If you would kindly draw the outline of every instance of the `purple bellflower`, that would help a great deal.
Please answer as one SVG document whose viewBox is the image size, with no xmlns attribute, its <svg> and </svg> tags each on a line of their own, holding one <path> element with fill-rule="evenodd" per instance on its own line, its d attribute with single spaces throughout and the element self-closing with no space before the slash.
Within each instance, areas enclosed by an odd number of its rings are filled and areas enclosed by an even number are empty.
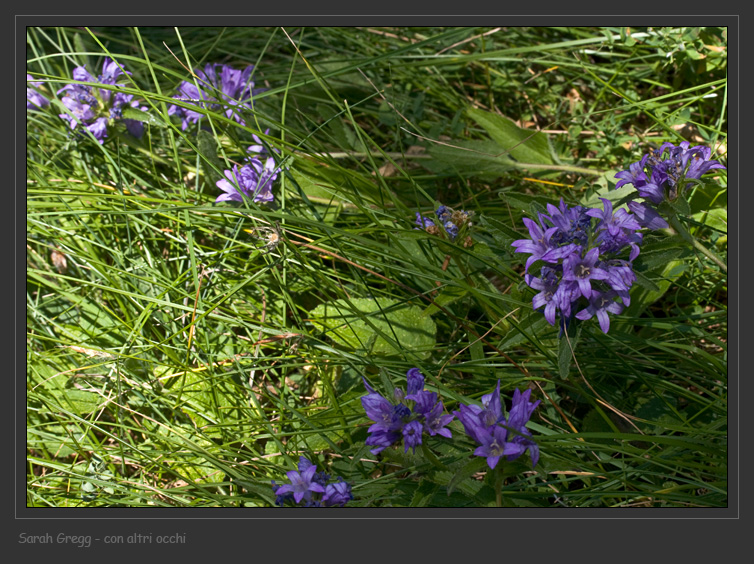
<svg viewBox="0 0 754 564">
<path fill-rule="evenodd" d="M 242 113 L 253 110 L 253 97 L 263 90 L 254 88 L 254 83 L 251 79 L 253 65 L 247 66 L 243 71 L 234 69 L 230 66 L 223 64 L 207 64 L 203 70 L 195 69 L 196 81 L 182 81 L 178 87 L 178 92 L 173 98 L 200 109 L 212 111 L 222 111 L 228 119 L 232 119 L 242 125 L 246 124 Z M 199 121 L 205 114 L 194 109 L 173 104 L 168 109 L 168 115 L 180 117 L 183 131 L 187 129 L 190 125 Z"/>
<path fill-rule="evenodd" d="M 330 476 L 322 472 L 318 473 L 315 465 L 305 457 L 300 456 L 297 471 L 290 471 L 286 474 L 291 483 L 279 485 L 272 481 L 273 492 L 276 496 L 275 505 L 282 506 L 287 502 L 293 502 L 296 506 L 302 503 L 307 507 L 326 507 L 343 506 L 354 497 L 351 492 L 351 485 L 344 481 L 342 477 L 338 477 L 337 482 L 329 484 Z"/>
<path fill-rule="evenodd" d="M 539 447 L 531 438 L 531 432 L 525 427 L 540 401 L 530 402 L 531 390 L 526 390 L 523 394 L 516 388 L 507 421 L 502 412 L 500 393 L 500 381 L 498 380 L 495 391 L 482 397 L 482 406 L 461 404 L 459 410 L 453 413 L 463 424 L 466 434 L 479 444 L 473 454 L 485 458 L 490 469 L 494 469 L 502 456 L 509 460 L 514 460 L 529 450 L 532 466 L 536 466 L 539 458 Z"/>
<path fill-rule="evenodd" d="M 376 447 L 370 450 L 375 455 L 388 447 L 403 441 L 405 453 L 410 447 L 414 453 L 416 447 L 422 444 L 422 438 L 425 433 L 431 436 L 439 435 L 448 438 L 452 437 L 451 431 L 446 427 L 454 417 L 443 412 L 443 406 L 436 393 L 424 389 L 424 377 L 417 367 L 407 371 L 407 394 L 400 388 L 395 388 L 394 397 L 397 404 L 390 401 L 376 391 L 364 380 L 368 394 L 362 397 L 361 401 L 367 415 L 374 423 L 368 429 L 369 435 L 365 444 Z"/>
<path fill-rule="evenodd" d="M 528 218 L 523 220 L 532 238 L 513 241 L 516 252 L 525 252 L 531 255 L 526 262 L 524 278 L 528 286 L 540 292 L 531 300 L 534 310 L 543 309 L 546 321 L 553 326 L 559 315 L 562 329 L 574 317 L 583 320 L 596 315 L 594 295 L 601 296 L 600 325 L 604 332 L 610 325 L 603 320 L 607 313 L 618 314 L 630 303 L 629 290 L 636 278 L 631 264 L 639 254 L 643 238 L 639 230 L 643 227 L 638 218 L 622 208 L 614 210 L 610 200 L 602 199 L 603 208 L 570 207 L 561 200 L 559 207 L 547 204 L 548 214 L 540 213 L 537 222 Z M 539 274 L 530 271 L 539 262 Z M 609 298 L 615 305 L 602 303 Z"/>
<path fill-rule="evenodd" d="M 256 202 L 272 202 L 274 198 L 272 191 L 272 185 L 276 179 L 279 171 L 276 167 L 274 159 L 270 157 L 263 163 L 257 157 L 247 159 L 247 163 L 241 166 L 234 165 L 232 170 L 224 170 L 225 178 L 216 182 L 217 187 L 221 189 L 224 193 L 217 197 L 216 202 L 227 201 L 243 202 L 244 195 Z"/>
<path fill-rule="evenodd" d="M 27 102 L 26 104 L 27 110 L 38 110 L 48 106 L 50 104 L 49 100 L 35 89 L 41 87 L 42 82 L 38 81 L 34 81 L 31 75 L 27 74 L 27 83 L 34 88 L 27 87 L 26 91 L 27 97 Z"/>
<path fill-rule="evenodd" d="M 145 111 L 146 107 L 139 108 L 139 103 L 135 100 L 133 95 L 104 88 L 97 88 L 93 85 L 76 83 L 66 85 L 57 92 L 61 97 L 61 101 L 70 113 L 58 114 L 61 118 L 67 121 L 73 130 L 80 125 L 87 130 L 102 144 L 108 135 L 109 129 L 116 121 L 123 121 L 129 133 L 136 137 L 141 137 L 144 132 L 143 123 L 137 120 L 123 118 L 123 111 L 127 106 Z M 132 74 L 124 70 L 115 62 L 106 57 L 103 64 L 102 72 L 96 80 L 84 66 L 74 68 L 72 73 L 73 79 L 81 82 L 114 86 L 126 74 Z"/>
<path fill-rule="evenodd" d="M 641 225 L 650 229 L 657 229 L 669 226 L 652 208 L 666 201 L 672 201 L 685 192 L 692 183 L 688 180 L 698 180 L 710 170 L 727 168 L 716 160 L 711 160 L 711 148 L 704 146 L 691 147 L 689 141 L 683 141 L 677 146 L 669 142 L 664 143 L 658 148 L 644 155 L 640 161 L 631 164 L 628 170 L 618 172 L 615 176 L 619 180 L 616 184 L 615 189 L 627 184 L 634 186 L 640 198 L 644 200 L 644 204 L 635 204 L 629 207 Z"/>
</svg>

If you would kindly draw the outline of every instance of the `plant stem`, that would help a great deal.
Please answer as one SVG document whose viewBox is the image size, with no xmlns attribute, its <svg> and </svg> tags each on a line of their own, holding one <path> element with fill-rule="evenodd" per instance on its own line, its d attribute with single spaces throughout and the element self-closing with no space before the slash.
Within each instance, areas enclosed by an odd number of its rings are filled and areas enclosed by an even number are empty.
<svg viewBox="0 0 754 564">
<path fill-rule="evenodd" d="M 496 507 L 503 507 L 502 496 L 503 473 L 502 468 L 502 463 L 501 461 L 495 470 L 495 482 L 494 486 L 496 498 Z"/>
</svg>

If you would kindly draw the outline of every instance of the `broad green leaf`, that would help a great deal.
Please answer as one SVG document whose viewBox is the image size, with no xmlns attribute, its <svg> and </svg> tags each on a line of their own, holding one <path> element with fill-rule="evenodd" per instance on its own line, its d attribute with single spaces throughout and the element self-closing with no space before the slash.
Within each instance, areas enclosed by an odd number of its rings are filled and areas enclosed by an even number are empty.
<svg viewBox="0 0 754 564">
<path fill-rule="evenodd" d="M 728 223 L 727 208 L 715 208 L 697 213 L 692 216 L 694 220 L 707 225 L 713 228 L 727 233 Z M 727 234 L 723 234 L 718 236 L 715 242 L 716 245 L 721 246 L 727 243 Z"/>
<path fill-rule="evenodd" d="M 72 413 L 79 415 L 83 415 L 95 411 L 105 400 L 99 395 L 93 392 L 71 388 L 66 388 L 60 391 L 61 396 L 60 401 L 62 406 Z"/>
<path fill-rule="evenodd" d="M 641 273 L 635 271 L 634 273 L 636 277 L 636 283 L 640 286 L 650 291 L 655 292 L 660 292 L 660 287 L 654 282 L 650 279 L 645 276 Z"/>
<path fill-rule="evenodd" d="M 467 111 L 468 115 L 489 134 L 491 138 L 499 144 L 512 157 L 522 163 L 551 165 L 556 163 L 547 136 L 543 133 L 520 128 L 510 119 L 494 113 L 472 108 Z"/>
<path fill-rule="evenodd" d="M 422 161 L 422 165 L 426 168 L 437 173 L 457 174 L 480 177 L 497 177 L 515 168 L 515 164 L 496 143 L 489 141 L 465 140 L 455 140 L 447 145 L 431 145 L 428 152 L 432 159 Z"/>
<path fill-rule="evenodd" d="M 386 298 L 358 298 L 350 300 L 343 299 L 325 303 L 318 306 L 310 312 L 313 324 L 323 331 L 337 343 L 348 348 L 365 351 L 375 355 L 396 355 L 411 352 L 424 356 L 429 355 L 435 344 L 436 325 L 429 316 L 423 316 L 421 308 Z"/>
<path fill-rule="evenodd" d="M 601 188 L 594 193 L 583 198 L 580 203 L 585 207 L 603 209 L 604 205 L 600 198 L 608 199 L 613 205 L 613 211 L 616 211 L 619 207 L 618 202 L 635 192 L 635 188 L 631 185 L 625 185 L 618 189 L 612 189 L 608 187 Z"/>
<path fill-rule="evenodd" d="M 290 174 L 305 196 L 314 204 L 322 204 L 317 206 L 316 205 L 319 215 L 318 219 L 327 224 L 334 224 L 343 208 L 342 201 L 336 193 L 335 189 L 299 170 L 291 169 Z"/>
</svg>

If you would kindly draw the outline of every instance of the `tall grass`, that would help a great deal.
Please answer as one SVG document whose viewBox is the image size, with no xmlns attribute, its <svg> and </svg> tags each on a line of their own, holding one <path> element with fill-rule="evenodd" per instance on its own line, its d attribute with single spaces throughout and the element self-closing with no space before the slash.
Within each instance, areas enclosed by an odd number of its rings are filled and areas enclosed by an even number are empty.
<svg viewBox="0 0 754 564">
<path fill-rule="evenodd" d="M 726 34 L 721 29 L 517 28 L 122 28 L 28 28 L 27 68 L 54 106 L 27 114 L 27 506 L 40 507 L 268 507 L 275 502 L 270 480 L 283 481 L 302 455 L 352 484 L 352 507 L 484 506 L 549 507 L 725 507 L 727 502 L 727 272 L 700 250 L 665 233 L 647 237 L 635 267 L 640 276 L 629 307 L 604 335 L 593 318 L 562 338 L 531 305 L 533 291 L 523 283 L 523 258 L 509 244 L 527 235 L 521 219 L 557 201 L 597 205 L 615 184 L 615 173 L 638 161 L 650 145 L 687 140 L 708 146 L 725 165 L 727 148 Z M 529 387 L 542 402 L 529 424 L 542 455 L 533 469 L 527 456 L 506 464 L 504 482 L 496 486 L 485 466 L 468 466 L 475 446 L 458 421 L 451 423 L 454 440 L 428 436 L 424 449 L 390 448 L 374 456 L 364 444 L 370 422 L 361 405 L 364 377 L 385 395 L 417 366 L 450 412 L 491 392 L 499 379 L 504 398 Z M 55 99 L 77 65 L 97 72 L 107 56 L 131 71 L 123 90 L 138 97 L 151 119 L 141 140 L 115 130 L 103 144 L 68 128 Z M 253 80 L 262 91 L 241 126 L 222 111 L 207 111 L 198 126 L 185 129 L 167 113 L 177 86 L 195 69 L 218 61 L 239 69 L 255 64 Z M 284 167 L 274 186 L 275 203 L 214 204 L 223 171 L 242 161 L 255 133 Z M 692 190 L 686 226 L 701 246 L 726 261 L 727 171 L 716 169 L 714 180 Z M 416 229 L 415 212 L 431 215 L 438 203 L 475 212 L 468 246 Z M 490 124 L 501 115 L 518 123 L 504 137 Z"/>
</svg>

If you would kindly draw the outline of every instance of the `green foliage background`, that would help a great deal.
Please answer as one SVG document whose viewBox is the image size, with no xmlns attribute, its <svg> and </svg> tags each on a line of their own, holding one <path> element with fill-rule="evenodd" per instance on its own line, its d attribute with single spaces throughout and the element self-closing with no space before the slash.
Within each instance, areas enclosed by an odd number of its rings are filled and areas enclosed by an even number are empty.
<svg viewBox="0 0 754 564">
<path fill-rule="evenodd" d="M 490 392 L 499 378 L 507 406 L 514 389 L 530 388 L 542 403 L 529 424 L 543 454 L 533 470 L 526 456 L 505 466 L 502 503 L 520 507 L 723 507 L 727 505 L 727 272 L 680 238 L 657 233 L 645 237 L 630 306 L 604 335 L 593 318 L 563 340 L 531 306 L 532 291 L 523 282 L 523 261 L 509 243 L 527 236 L 521 220 L 552 203 L 598 205 L 600 196 L 619 202 L 627 190 L 612 191 L 615 174 L 664 141 L 709 145 L 723 165 L 727 162 L 727 33 L 723 28 L 113 28 L 28 28 L 27 69 L 53 104 L 47 111 L 27 111 L 27 505 L 62 507 L 100 506 L 267 507 L 274 503 L 270 480 L 283 481 L 302 455 L 352 483 L 355 507 L 494 506 L 496 486 L 457 420 L 451 426 L 455 440 L 432 437 L 415 454 L 392 448 L 374 457 L 364 445 L 369 423 L 360 404 L 364 376 L 385 395 L 404 384 L 407 369 L 418 366 L 449 412 Z M 122 89 L 144 102 L 148 132 L 139 140 L 114 130 L 103 145 L 71 131 L 62 119 L 56 94 L 79 64 L 96 73 L 108 55 L 132 72 Z M 194 69 L 216 61 L 241 69 L 252 63 L 259 93 L 243 127 L 219 112 L 206 112 L 201 127 L 184 130 L 167 113 L 177 86 Z M 272 206 L 214 204 L 222 171 L 243 160 L 254 133 L 285 163 Z M 727 175 L 722 169 L 689 194 L 686 226 L 703 247 L 727 258 Z M 414 228 L 416 211 L 430 216 L 439 203 L 475 212 L 469 234 L 453 242 Z"/>
</svg>

